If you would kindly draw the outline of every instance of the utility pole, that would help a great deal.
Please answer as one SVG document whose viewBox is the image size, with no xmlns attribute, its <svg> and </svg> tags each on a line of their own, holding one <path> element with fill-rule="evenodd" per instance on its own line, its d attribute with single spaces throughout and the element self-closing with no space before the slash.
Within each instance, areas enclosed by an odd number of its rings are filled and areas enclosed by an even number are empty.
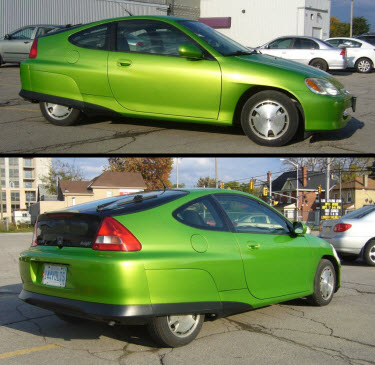
<svg viewBox="0 0 375 365">
<path fill-rule="evenodd" d="M 339 199 L 341 200 L 340 207 L 341 205 L 341 209 L 340 216 L 344 215 L 342 214 L 343 212 L 343 207 L 342 190 L 342 178 L 341 167 L 341 163 L 339 163 Z"/>
<path fill-rule="evenodd" d="M 219 159 L 215 158 L 215 186 L 217 190 L 218 187 L 218 160 Z"/>
<path fill-rule="evenodd" d="M 272 173 L 269 171 L 268 170 L 267 177 L 269 188 L 269 196 L 270 198 L 268 203 L 272 206 Z"/>
<path fill-rule="evenodd" d="M 326 188 L 325 197 L 327 203 L 329 199 L 330 185 L 330 170 L 331 158 L 328 157 L 327 160 L 326 178 Z"/>
<path fill-rule="evenodd" d="M 179 181 L 178 168 L 179 160 L 180 159 L 176 158 L 176 188 L 180 187 L 179 186 Z"/>
<path fill-rule="evenodd" d="M 350 37 L 354 36 L 353 35 L 353 0 L 351 0 L 351 8 L 350 23 Z"/>
<path fill-rule="evenodd" d="M 2 189 L 2 180 L 1 167 L 0 170 L 0 201 L 1 209 L 0 207 L 1 213 L 1 224 L 3 221 L 3 206 Z M 5 162 L 4 165 L 5 167 Z"/>
</svg>

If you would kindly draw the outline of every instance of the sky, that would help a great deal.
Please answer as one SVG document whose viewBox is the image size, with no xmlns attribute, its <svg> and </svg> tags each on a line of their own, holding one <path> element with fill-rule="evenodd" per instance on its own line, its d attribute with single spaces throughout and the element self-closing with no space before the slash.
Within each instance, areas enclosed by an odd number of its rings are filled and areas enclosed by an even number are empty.
<svg viewBox="0 0 375 365">
<path fill-rule="evenodd" d="M 224 158 L 220 157 L 218 160 L 218 179 L 226 182 L 236 180 L 247 183 L 252 178 L 257 178 L 260 180 L 266 180 L 266 175 L 269 170 L 273 173 L 273 178 L 275 178 L 281 170 L 285 168 L 279 158 Z M 199 178 L 209 176 L 215 179 L 215 157 L 203 157 L 199 158 L 178 158 L 179 172 L 179 183 L 185 183 L 187 188 L 191 188 L 195 186 Z M 105 165 L 108 165 L 108 158 L 83 158 L 57 158 L 57 159 L 74 165 L 81 168 L 87 180 L 90 180 L 96 176 L 100 175 L 103 171 Z M 176 184 L 176 158 L 175 158 L 172 172 L 170 178 L 172 184 Z M 293 169 L 292 164 L 289 169 Z"/>
<path fill-rule="evenodd" d="M 375 0 L 353 0 L 353 16 L 358 17 L 362 16 L 367 19 L 371 30 L 375 32 Z M 350 16 L 351 0 L 331 0 L 331 15 L 336 17 L 342 22 L 350 23 Z"/>
</svg>

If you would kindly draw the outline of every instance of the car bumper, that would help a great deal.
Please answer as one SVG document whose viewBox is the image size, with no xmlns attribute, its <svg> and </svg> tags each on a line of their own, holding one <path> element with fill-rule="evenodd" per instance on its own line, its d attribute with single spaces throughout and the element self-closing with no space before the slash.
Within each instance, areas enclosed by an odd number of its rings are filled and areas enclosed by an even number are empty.
<svg viewBox="0 0 375 365">
<path fill-rule="evenodd" d="M 329 238 L 321 237 L 321 238 L 330 243 L 331 243 L 338 253 L 345 254 L 355 254 L 359 255 L 361 251 L 364 244 L 363 242 L 363 238 L 359 239 L 356 239 L 352 237 L 348 236 L 336 236 Z"/>
</svg>

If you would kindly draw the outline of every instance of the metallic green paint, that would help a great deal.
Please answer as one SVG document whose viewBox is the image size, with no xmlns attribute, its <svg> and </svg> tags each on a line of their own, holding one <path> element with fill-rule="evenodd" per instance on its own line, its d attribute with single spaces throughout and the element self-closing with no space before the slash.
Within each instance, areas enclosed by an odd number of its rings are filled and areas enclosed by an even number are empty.
<svg viewBox="0 0 375 365">
<path fill-rule="evenodd" d="M 74 28 L 61 33 L 38 38 L 38 58 L 25 60 L 21 65 L 21 75 L 22 89 L 69 99 L 82 101 L 110 109 L 125 116 L 228 125 L 236 123 L 236 109 L 242 96 L 248 96 L 265 89 L 277 89 L 289 95 L 296 103 L 300 104 L 306 130 L 329 130 L 343 128 L 350 119 L 350 115 L 343 117 L 343 111 L 351 107 L 351 94 L 343 91 L 343 86 L 329 74 L 309 66 L 261 54 L 254 54 L 242 56 L 223 56 L 198 36 L 183 26 L 182 18 L 166 17 L 129 17 L 104 20 Z M 183 57 L 89 49 L 76 46 L 68 41 L 69 36 L 82 30 L 100 24 L 119 21 L 131 21 L 135 19 L 149 19 L 167 23 L 177 28 L 189 36 L 209 55 L 204 59 L 190 59 Z M 340 89 L 340 94 L 336 96 L 316 95 L 308 89 L 303 81 L 310 76 L 327 79 Z"/>
<path fill-rule="evenodd" d="M 321 258 L 329 258 L 334 264 L 337 271 L 337 285 L 340 286 L 340 265 L 335 259 L 331 245 L 321 239 L 308 235 L 282 235 L 239 233 L 201 229 L 182 224 L 171 215 L 178 208 L 186 203 L 210 194 L 239 194 L 249 197 L 247 193 L 216 189 L 189 189 L 189 194 L 166 204 L 150 209 L 114 217 L 128 229 L 143 244 L 140 252 L 120 252 L 98 251 L 87 248 L 44 246 L 31 247 L 20 254 L 19 267 L 24 289 L 30 292 L 90 302 L 125 305 L 145 305 L 202 302 L 235 302 L 249 304 L 255 308 L 312 294 L 315 273 Z M 65 288 L 57 288 L 42 284 L 43 263 L 53 263 L 67 267 L 67 280 Z M 196 242 L 199 250 L 194 249 L 191 242 Z M 258 198 L 252 197 L 262 203 Z"/>
</svg>

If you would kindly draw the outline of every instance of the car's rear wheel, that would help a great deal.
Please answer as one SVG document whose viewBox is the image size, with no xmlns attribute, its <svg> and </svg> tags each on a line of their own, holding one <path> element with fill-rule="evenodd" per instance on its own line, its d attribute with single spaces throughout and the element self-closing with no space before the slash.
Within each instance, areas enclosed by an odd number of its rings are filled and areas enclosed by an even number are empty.
<svg viewBox="0 0 375 365">
<path fill-rule="evenodd" d="M 204 319 L 204 315 L 198 314 L 191 314 L 189 315 L 174 315 L 159 317 L 155 317 L 148 326 L 149 332 L 153 339 L 160 345 L 166 347 L 177 347 L 185 345 L 189 343 L 196 338 L 203 324 Z"/>
<path fill-rule="evenodd" d="M 262 91 L 250 97 L 244 105 L 241 114 L 241 124 L 244 131 L 248 138 L 261 145 L 278 147 L 287 144 L 295 135 L 298 129 L 299 123 L 299 115 L 296 107 L 293 101 L 286 95 L 277 91 Z"/>
<path fill-rule="evenodd" d="M 336 273 L 332 263 L 326 259 L 322 259 L 319 264 L 315 275 L 314 282 L 314 291 L 312 295 L 308 297 L 309 302 L 313 305 L 318 306 L 324 306 L 330 303 L 333 297 L 336 285 Z"/>
<path fill-rule="evenodd" d="M 82 114 L 80 110 L 65 106 L 46 102 L 40 102 L 40 108 L 43 115 L 48 121 L 55 125 L 62 126 L 67 126 L 72 125 L 77 122 Z"/>
<path fill-rule="evenodd" d="M 372 72 L 373 64 L 371 60 L 367 58 L 362 58 L 358 59 L 355 65 L 357 72 L 362 73 L 370 73 Z"/>
<path fill-rule="evenodd" d="M 364 250 L 364 254 L 363 256 L 366 263 L 371 266 L 375 266 L 375 241 L 371 241 L 367 243 Z"/>
<path fill-rule="evenodd" d="M 329 70 L 328 69 L 328 65 L 326 61 L 322 59 L 315 59 L 311 61 L 309 65 L 322 70 L 325 71 Z"/>
</svg>

